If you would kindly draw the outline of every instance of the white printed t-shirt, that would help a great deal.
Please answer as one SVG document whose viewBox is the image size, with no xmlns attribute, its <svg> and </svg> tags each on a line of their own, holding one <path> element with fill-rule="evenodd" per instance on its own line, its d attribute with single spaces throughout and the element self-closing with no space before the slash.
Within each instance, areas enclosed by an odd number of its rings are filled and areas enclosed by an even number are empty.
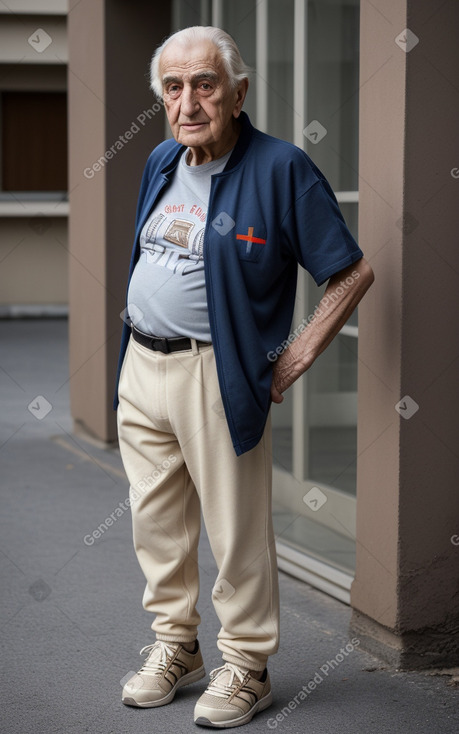
<svg viewBox="0 0 459 734">
<path fill-rule="evenodd" d="M 211 183 L 211 175 L 222 171 L 231 155 L 231 150 L 223 157 L 202 165 L 190 166 L 186 163 L 188 148 L 183 154 L 170 185 L 157 202 L 140 235 L 141 253 L 130 282 L 128 294 L 128 311 L 133 324 L 144 333 L 162 337 L 184 336 L 207 342 L 211 341 L 204 273 L 204 234 Z"/>
</svg>

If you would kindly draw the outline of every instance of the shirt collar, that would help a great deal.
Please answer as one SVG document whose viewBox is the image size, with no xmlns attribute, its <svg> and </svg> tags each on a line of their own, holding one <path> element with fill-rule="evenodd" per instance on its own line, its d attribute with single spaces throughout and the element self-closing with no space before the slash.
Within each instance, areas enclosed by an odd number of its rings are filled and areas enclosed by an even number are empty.
<svg viewBox="0 0 459 734">
<path fill-rule="evenodd" d="M 244 156 L 253 136 L 254 128 L 251 123 L 247 114 L 243 110 L 238 118 L 241 124 L 241 128 L 240 133 L 231 155 L 222 173 L 226 172 L 234 168 Z M 177 148 L 174 149 L 172 160 L 160 171 L 167 178 L 170 173 L 176 168 L 183 153 L 188 147 L 181 144 L 177 144 Z"/>
</svg>

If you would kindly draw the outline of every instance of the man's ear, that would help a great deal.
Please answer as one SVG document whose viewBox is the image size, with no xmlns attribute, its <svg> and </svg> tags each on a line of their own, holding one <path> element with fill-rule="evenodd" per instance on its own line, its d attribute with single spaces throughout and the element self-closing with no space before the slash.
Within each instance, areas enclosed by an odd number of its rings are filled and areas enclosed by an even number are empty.
<svg viewBox="0 0 459 734">
<path fill-rule="evenodd" d="M 238 118 L 240 114 L 247 92 L 249 84 L 248 78 L 244 78 L 239 84 L 236 91 L 237 96 L 236 97 L 236 102 L 235 106 L 233 110 L 233 117 Z"/>
</svg>

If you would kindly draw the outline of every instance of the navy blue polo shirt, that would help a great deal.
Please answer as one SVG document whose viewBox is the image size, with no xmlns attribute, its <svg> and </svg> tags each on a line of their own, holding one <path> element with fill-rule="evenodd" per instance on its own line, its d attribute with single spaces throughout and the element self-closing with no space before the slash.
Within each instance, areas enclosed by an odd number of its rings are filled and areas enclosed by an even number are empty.
<svg viewBox="0 0 459 734">
<path fill-rule="evenodd" d="M 330 185 L 306 153 L 294 145 L 263 133 L 252 126 L 246 113 L 242 112 L 239 118 L 242 124 L 239 138 L 223 171 L 213 175 L 204 238 L 204 258 L 209 320 L 223 405 L 235 452 L 240 455 L 254 447 L 262 436 L 271 403 L 270 393 L 273 363 L 267 357 L 289 336 L 294 308 L 298 264 L 307 270 L 318 285 L 361 258 L 363 254 L 345 223 Z M 129 272 L 129 281 L 140 254 L 139 235 L 158 198 L 169 184 L 185 147 L 174 140 L 167 140 L 157 146 L 149 156 L 143 175 L 137 208 L 135 237 Z M 129 325 L 124 323 L 118 367 L 117 384 L 130 334 Z M 113 408 L 118 406 L 118 387 Z"/>
</svg>

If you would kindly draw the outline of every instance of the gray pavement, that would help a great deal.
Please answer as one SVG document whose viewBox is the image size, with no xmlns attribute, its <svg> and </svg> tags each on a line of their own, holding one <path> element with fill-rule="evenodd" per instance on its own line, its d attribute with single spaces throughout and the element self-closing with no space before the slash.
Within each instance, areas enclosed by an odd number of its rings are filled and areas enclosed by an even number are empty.
<svg viewBox="0 0 459 734">
<path fill-rule="evenodd" d="M 152 641 L 151 620 L 140 604 L 145 583 L 133 551 L 129 509 L 122 513 L 98 539 L 91 534 L 127 498 L 127 484 L 118 452 L 72 434 L 68 392 L 67 321 L 0 321 L 1 604 L 1 639 L 2 679 L 1 732 L 23 733 L 183 734 L 212 730 L 194 726 L 192 718 L 194 702 L 206 686 L 206 678 L 180 691 L 171 705 L 156 709 L 138 709 L 122 706 L 120 679 L 140 666 L 139 649 Z M 452 734 L 459 731 L 458 690 L 448 677 L 394 671 L 362 651 L 348 639 L 349 607 L 281 572 L 281 648 L 269 663 L 274 695 L 274 705 L 238 731 L 325 734 L 408 732 Z M 219 626 L 210 597 L 216 570 L 204 532 L 200 547 L 201 592 L 199 609 L 202 617 L 200 639 L 207 671 L 222 664 L 215 643 Z"/>
</svg>

